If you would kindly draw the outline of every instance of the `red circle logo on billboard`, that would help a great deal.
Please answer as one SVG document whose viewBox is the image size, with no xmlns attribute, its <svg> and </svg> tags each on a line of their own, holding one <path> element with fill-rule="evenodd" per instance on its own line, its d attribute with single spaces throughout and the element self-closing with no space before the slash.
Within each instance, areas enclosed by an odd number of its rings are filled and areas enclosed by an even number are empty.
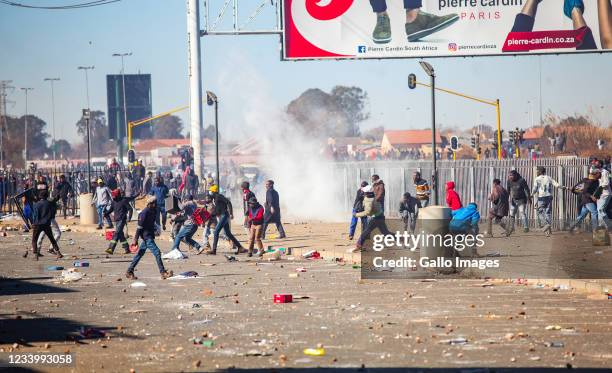
<svg viewBox="0 0 612 373">
<path fill-rule="evenodd" d="M 354 0 L 306 0 L 306 9 L 311 16 L 316 19 L 324 21 L 334 19 L 344 14 L 353 4 Z"/>
</svg>

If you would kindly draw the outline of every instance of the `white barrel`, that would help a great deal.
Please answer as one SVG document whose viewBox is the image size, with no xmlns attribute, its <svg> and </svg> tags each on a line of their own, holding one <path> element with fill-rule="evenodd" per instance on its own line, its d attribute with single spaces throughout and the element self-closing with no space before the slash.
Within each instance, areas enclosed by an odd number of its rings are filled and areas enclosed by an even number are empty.
<svg viewBox="0 0 612 373">
<path fill-rule="evenodd" d="M 93 198 L 93 194 L 89 193 L 79 195 L 80 220 L 80 224 L 85 225 L 90 225 L 97 224 L 97 213 L 95 207 L 91 205 L 92 200 Z"/>
<path fill-rule="evenodd" d="M 417 233 L 438 235 L 443 236 L 449 233 L 449 224 L 452 217 L 451 209 L 443 206 L 429 206 L 419 210 L 418 214 L 416 230 Z M 445 247 L 437 240 L 429 240 L 429 245 L 420 246 L 420 258 L 426 257 L 433 261 L 437 258 L 450 259 L 456 256 L 452 247 Z"/>
</svg>

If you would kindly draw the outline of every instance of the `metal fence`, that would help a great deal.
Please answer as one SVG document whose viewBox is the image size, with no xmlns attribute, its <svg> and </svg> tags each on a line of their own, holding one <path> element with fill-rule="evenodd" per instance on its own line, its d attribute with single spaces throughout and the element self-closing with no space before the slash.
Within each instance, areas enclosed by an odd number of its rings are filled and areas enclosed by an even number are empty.
<svg viewBox="0 0 612 373">
<path fill-rule="evenodd" d="M 440 205 L 445 205 L 445 182 L 455 181 L 457 192 L 460 196 L 464 205 L 471 202 L 477 203 L 482 217 L 486 217 L 489 205 L 488 199 L 491 189 L 493 179 L 499 178 L 505 188 L 507 175 L 513 168 L 519 172 L 532 188 L 538 166 L 546 166 L 547 174 L 565 186 L 572 187 L 588 174 L 588 158 L 574 158 L 568 159 L 546 158 L 535 160 L 520 159 L 516 160 L 465 160 L 449 161 L 443 160 L 437 162 L 439 186 L 438 191 Z M 386 216 L 398 217 L 398 206 L 404 192 L 408 191 L 414 195 L 413 173 L 418 170 L 431 185 L 432 162 L 424 160 L 400 161 L 350 162 L 333 164 L 335 175 L 343 184 L 338 198 L 344 202 L 345 210 L 351 212 L 356 191 L 362 181 L 370 181 L 372 174 L 378 174 L 385 184 L 386 191 L 385 202 Z M 554 190 L 553 215 L 555 228 L 565 227 L 569 219 L 577 217 L 577 197 L 569 191 Z M 531 224 L 535 224 L 536 215 L 534 209 L 530 208 L 527 214 Z"/>
<path fill-rule="evenodd" d="M 27 180 L 40 175 L 45 176 L 50 188 L 53 188 L 60 175 L 64 175 L 67 181 L 71 186 L 73 190 L 73 195 L 68 201 L 67 206 L 69 215 L 78 215 L 80 206 L 78 195 L 84 193 L 88 193 L 87 169 L 71 168 L 43 168 L 34 170 L 27 170 L 15 169 L 8 171 L 4 174 L 4 186 L 3 190 L 5 195 L 0 204 L 0 213 L 13 213 L 17 211 L 10 197 L 21 193 L 24 189 Z M 113 173 L 106 167 L 92 167 L 91 172 L 91 182 L 94 183 L 99 177 L 106 181 L 111 174 L 118 174 L 122 180 L 129 170 L 121 168 Z"/>
</svg>

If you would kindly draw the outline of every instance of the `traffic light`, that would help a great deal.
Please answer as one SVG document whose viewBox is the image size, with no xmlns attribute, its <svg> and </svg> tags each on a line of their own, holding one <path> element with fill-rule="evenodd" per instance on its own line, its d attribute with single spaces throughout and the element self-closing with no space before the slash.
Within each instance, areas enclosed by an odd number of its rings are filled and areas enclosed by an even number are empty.
<svg viewBox="0 0 612 373">
<path fill-rule="evenodd" d="M 477 153 L 479 156 L 482 152 L 482 149 L 479 145 L 477 149 Z"/>
<path fill-rule="evenodd" d="M 514 145 L 516 144 L 516 132 L 512 130 L 509 133 L 509 139 L 511 144 Z"/>
<path fill-rule="evenodd" d="M 471 139 L 471 146 L 474 150 L 477 147 L 476 142 L 476 136 L 472 136 Z"/>
<path fill-rule="evenodd" d="M 408 85 L 410 89 L 415 89 L 417 84 L 416 75 L 414 74 L 409 74 L 408 79 Z"/>
<path fill-rule="evenodd" d="M 129 149 L 128 152 L 128 163 L 134 163 L 136 160 L 136 158 L 134 149 Z"/>
<path fill-rule="evenodd" d="M 452 136 L 450 140 L 451 148 L 452 151 L 456 151 L 459 149 L 458 138 L 457 136 Z"/>
</svg>

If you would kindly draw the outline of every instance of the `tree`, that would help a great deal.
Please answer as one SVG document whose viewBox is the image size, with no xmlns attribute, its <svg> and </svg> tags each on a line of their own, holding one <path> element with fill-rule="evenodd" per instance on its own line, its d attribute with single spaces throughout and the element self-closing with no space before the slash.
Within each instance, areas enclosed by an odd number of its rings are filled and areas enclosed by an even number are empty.
<svg viewBox="0 0 612 373">
<path fill-rule="evenodd" d="M 373 142 L 381 142 L 384 135 L 384 131 L 385 131 L 383 126 L 378 126 L 380 127 L 375 127 L 368 130 L 363 133 L 363 138 Z"/>
<path fill-rule="evenodd" d="M 0 121 L 2 121 L 3 135 L 3 152 L 5 163 L 10 164 L 16 167 L 24 167 L 23 156 L 25 137 L 25 116 L 17 117 L 6 116 L 6 128 L 4 128 L 4 118 L 0 116 Z M 28 128 L 27 132 L 28 142 L 28 159 L 38 159 L 42 158 L 50 152 L 47 146 L 47 139 L 49 136 L 45 131 L 46 123 L 39 118 L 33 115 L 27 115 Z"/>
<path fill-rule="evenodd" d="M 90 128 L 91 150 L 92 156 L 100 155 L 104 155 L 104 150 L 109 142 L 109 133 L 105 113 L 98 110 L 96 111 L 91 111 Z M 76 124 L 77 132 L 82 138 L 84 143 L 87 144 L 87 130 L 85 121 L 82 116 Z"/>
<path fill-rule="evenodd" d="M 368 104 L 368 97 L 367 92 L 358 87 L 335 86 L 331 92 L 332 99 L 336 101 L 338 105 L 344 113 L 350 125 L 348 136 L 359 136 L 359 124 L 370 118 L 370 113 L 366 111 L 366 107 Z"/>
<path fill-rule="evenodd" d="M 152 126 L 153 137 L 159 139 L 172 139 L 183 138 L 182 132 L 183 130 L 183 123 L 180 117 L 174 115 L 170 115 L 159 118 L 153 121 Z"/>
<path fill-rule="evenodd" d="M 60 140 L 56 140 L 55 145 L 56 153 L 59 158 L 64 159 L 70 158 L 72 154 L 72 148 L 69 142 L 63 139 L 58 139 Z"/>
<path fill-rule="evenodd" d="M 331 93 L 327 93 L 319 89 L 308 89 L 288 105 L 287 112 L 308 135 L 323 137 L 350 137 L 359 135 L 359 124 L 370 116 L 365 111 L 367 104 L 367 94 L 359 88 L 338 86 L 333 88 Z"/>
<path fill-rule="evenodd" d="M 209 139 L 214 142 L 216 138 L 216 132 L 215 127 L 214 125 L 210 125 L 206 127 L 203 132 L 203 137 Z M 219 139 L 221 139 L 221 137 L 219 134 Z"/>
</svg>

